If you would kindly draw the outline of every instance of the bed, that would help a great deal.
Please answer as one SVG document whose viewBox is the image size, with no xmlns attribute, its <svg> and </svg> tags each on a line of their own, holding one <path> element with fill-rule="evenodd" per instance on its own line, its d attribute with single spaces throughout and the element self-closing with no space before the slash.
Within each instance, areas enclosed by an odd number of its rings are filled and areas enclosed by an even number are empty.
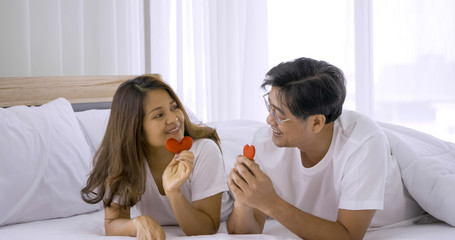
<svg viewBox="0 0 455 240">
<path fill-rule="evenodd" d="M 87 205 L 81 199 L 79 193 L 90 170 L 92 157 L 103 136 L 109 114 L 109 104 L 116 89 L 120 83 L 135 76 L 93 76 L 89 77 L 44 77 L 0 78 L 0 192 L 0 239 L 107 239 L 104 235 L 104 213 L 101 205 Z M 455 239 L 455 144 L 445 142 L 414 130 L 391 124 L 379 123 L 383 128 L 392 146 L 392 152 L 400 159 L 399 164 L 402 170 L 403 180 L 410 192 L 429 214 L 378 229 L 369 229 L 364 239 L 368 240 L 429 239 L 439 239 L 444 240 Z M 216 128 L 221 138 L 221 145 L 227 173 L 233 165 L 233 158 L 243 150 L 243 145 L 251 142 L 255 130 L 266 124 L 263 122 L 244 120 L 233 120 L 205 123 Z M 221 224 L 219 232 L 214 235 L 186 237 L 178 226 L 165 226 L 167 239 L 296 239 L 299 238 L 273 219 L 267 219 L 263 234 L 239 235 L 231 235 L 227 234 L 225 221 Z M 199 121 L 197 117 L 190 112 L 190 118 L 194 121 Z M 135 239 L 130 237 L 108 237 L 115 239 Z"/>
</svg>

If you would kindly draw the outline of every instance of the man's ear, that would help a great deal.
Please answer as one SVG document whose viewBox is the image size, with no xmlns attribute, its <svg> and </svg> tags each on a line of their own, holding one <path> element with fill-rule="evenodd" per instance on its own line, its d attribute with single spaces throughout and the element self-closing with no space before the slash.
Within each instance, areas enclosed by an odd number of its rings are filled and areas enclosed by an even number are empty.
<svg viewBox="0 0 455 240">
<path fill-rule="evenodd" d="M 323 114 L 316 114 L 318 115 L 314 115 L 310 116 L 312 127 L 313 132 L 315 133 L 319 133 L 323 128 L 325 126 L 326 118 Z"/>
</svg>

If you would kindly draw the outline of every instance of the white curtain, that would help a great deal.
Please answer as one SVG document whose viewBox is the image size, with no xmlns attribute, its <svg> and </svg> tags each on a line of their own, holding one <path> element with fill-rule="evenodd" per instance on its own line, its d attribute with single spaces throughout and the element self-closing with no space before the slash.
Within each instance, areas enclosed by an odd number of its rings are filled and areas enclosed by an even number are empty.
<svg viewBox="0 0 455 240">
<path fill-rule="evenodd" d="M 264 120 L 266 115 L 260 96 L 262 92 L 259 87 L 267 68 L 267 2 L 262 0 L 115 0 L 1 0 L 0 5 L 0 28 L 2 36 L 0 40 L 0 76 L 102 75 L 160 73 L 174 88 L 184 103 L 204 121 L 210 121 L 236 119 L 251 119 Z"/>
<path fill-rule="evenodd" d="M 396 123 L 420 130 L 450 141 L 455 143 L 455 0 L 440 0 L 436 1 L 426 0 L 402 0 L 398 1 L 390 0 L 382 0 L 373 2 L 373 41 L 374 83 L 374 113 L 373 117 L 379 120 Z"/>
<path fill-rule="evenodd" d="M 264 121 L 267 114 L 261 96 L 263 92 L 259 87 L 267 71 L 280 62 L 304 56 L 328 61 L 341 68 L 348 78 L 348 93 L 345 108 L 360 111 L 378 120 L 404 125 L 455 142 L 455 32 L 455 1 L 450 0 L 267 0 L 17 0 L 0 0 L 0 76 L 97 75 L 159 73 L 171 84 L 187 107 L 194 112 L 204 121 L 217 121 L 233 119 L 247 119 Z"/>
<path fill-rule="evenodd" d="M 151 72 L 162 74 L 164 79 L 170 82 L 184 103 L 204 121 L 208 121 L 236 119 L 255 119 L 264 121 L 266 113 L 262 100 L 260 96 L 262 92 L 259 87 L 268 68 L 267 55 L 267 12 L 266 1 L 260 0 L 203 0 L 187 1 L 165 0 L 150 0 L 150 39 Z"/>
<path fill-rule="evenodd" d="M 108 75 L 141 74 L 144 70 L 144 48 L 143 5 L 142 1 L 80 0 L 0 0 L 0 28 L 1 32 L 0 43 L 0 76 L 7 77 L 19 76 L 100 75 Z"/>
<path fill-rule="evenodd" d="M 355 56 L 357 49 L 355 38 L 356 29 L 354 24 L 355 12 L 353 0 L 324 0 L 320 1 L 306 0 L 268 0 L 268 12 L 269 68 L 273 67 L 281 62 L 290 60 L 301 57 L 309 57 L 314 59 L 323 60 L 335 65 L 343 70 L 347 78 L 348 95 L 345 106 L 350 109 L 356 109 L 355 94 L 355 85 L 356 67 Z M 363 22 L 364 18 L 358 21 Z"/>
<path fill-rule="evenodd" d="M 269 58 L 271 67 L 279 62 L 303 56 L 329 61 L 339 67 L 345 72 L 347 79 L 348 94 L 345 108 L 362 112 L 377 120 L 407 126 L 455 143 L 455 0 L 324 0 L 320 1 L 302 0 L 268 0 Z"/>
</svg>

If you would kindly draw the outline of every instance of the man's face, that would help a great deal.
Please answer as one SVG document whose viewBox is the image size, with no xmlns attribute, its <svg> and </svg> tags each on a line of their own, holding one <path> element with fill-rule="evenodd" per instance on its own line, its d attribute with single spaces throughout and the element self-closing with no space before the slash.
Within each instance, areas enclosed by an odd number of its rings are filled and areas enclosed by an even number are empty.
<svg viewBox="0 0 455 240">
<path fill-rule="evenodd" d="M 297 147 L 302 150 L 306 145 L 312 141 L 314 134 L 311 127 L 307 120 L 302 120 L 297 118 L 291 113 L 286 105 L 280 101 L 277 94 L 280 88 L 276 87 L 272 87 L 272 88 L 268 95 L 269 96 L 265 95 L 266 101 L 268 101 L 269 109 L 269 114 L 266 120 L 271 127 L 273 131 L 273 135 L 272 139 L 275 145 L 279 147 Z"/>
</svg>

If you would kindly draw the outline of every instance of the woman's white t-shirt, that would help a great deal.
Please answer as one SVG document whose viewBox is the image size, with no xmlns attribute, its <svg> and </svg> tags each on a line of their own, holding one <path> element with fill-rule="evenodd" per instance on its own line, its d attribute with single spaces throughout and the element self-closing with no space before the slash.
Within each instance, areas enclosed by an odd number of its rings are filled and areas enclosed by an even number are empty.
<svg viewBox="0 0 455 240">
<path fill-rule="evenodd" d="M 186 182 L 182 185 L 181 190 L 185 198 L 190 202 L 200 200 L 214 195 L 223 192 L 221 215 L 221 221 L 226 220 L 232 209 L 233 200 L 229 193 L 225 175 L 224 164 L 220 150 L 214 141 L 207 139 L 194 140 L 192 148 L 188 150 L 194 153 L 193 171 Z M 147 171 L 146 189 L 140 200 L 132 210 L 132 217 L 143 215 L 147 215 L 152 217 L 161 225 L 177 225 L 178 223 L 176 219 L 167 196 L 161 195 L 151 173 L 147 166 Z"/>
<path fill-rule="evenodd" d="M 359 210 L 373 209 L 377 210 L 369 227 L 378 227 L 388 225 L 420 215 L 423 211 L 408 194 L 401 181 L 401 175 L 396 160 L 391 154 L 388 142 L 380 127 L 372 120 L 358 113 L 350 111 L 345 111 L 334 123 L 334 128 L 331 146 L 322 160 L 312 168 L 306 168 L 301 164 L 300 150 L 296 148 L 279 148 L 272 142 L 272 131 L 270 126 L 259 129 L 255 135 L 252 143 L 256 149 L 256 155 L 255 160 L 266 174 L 270 177 L 277 192 L 281 198 L 305 212 L 332 221 L 337 220 L 337 213 L 339 209 Z"/>
</svg>

